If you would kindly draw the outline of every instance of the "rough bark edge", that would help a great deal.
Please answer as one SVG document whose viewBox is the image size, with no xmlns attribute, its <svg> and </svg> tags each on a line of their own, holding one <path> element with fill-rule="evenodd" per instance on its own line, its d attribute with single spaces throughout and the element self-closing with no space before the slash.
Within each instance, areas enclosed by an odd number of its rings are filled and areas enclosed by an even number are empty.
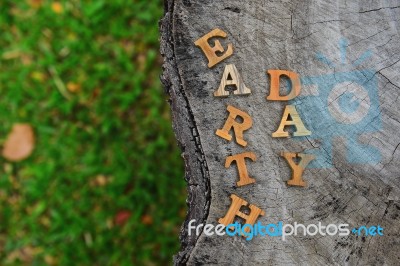
<svg viewBox="0 0 400 266">
<path fill-rule="evenodd" d="M 181 77 L 179 73 L 175 55 L 175 36 L 176 32 L 174 28 L 174 0 L 164 0 L 164 16 L 159 23 L 160 29 L 160 52 L 164 59 L 163 66 L 163 71 L 160 78 L 166 93 L 171 97 L 168 101 L 170 105 L 172 115 L 173 129 L 185 162 L 185 179 L 187 183 L 188 198 L 186 200 L 188 208 L 186 218 L 181 228 L 180 235 L 181 249 L 174 257 L 174 265 L 185 265 L 189 258 L 192 251 L 196 244 L 198 237 L 193 234 L 189 237 L 187 228 L 189 220 L 196 219 L 196 224 L 205 222 L 208 216 L 211 199 L 209 170 L 205 158 L 195 120 L 184 89 Z"/>
</svg>

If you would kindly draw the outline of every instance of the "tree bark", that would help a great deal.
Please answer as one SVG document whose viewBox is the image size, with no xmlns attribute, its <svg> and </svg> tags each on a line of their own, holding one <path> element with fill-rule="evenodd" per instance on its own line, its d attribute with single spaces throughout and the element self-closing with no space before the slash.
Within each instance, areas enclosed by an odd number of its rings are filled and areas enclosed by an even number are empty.
<svg viewBox="0 0 400 266">
<path fill-rule="evenodd" d="M 180 232 L 181 250 L 174 258 L 175 265 L 341 265 L 400 264 L 399 220 L 400 216 L 400 172 L 399 168 L 400 142 L 400 40 L 399 35 L 400 1 L 336 1 L 332 0 L 280 1 L 259 1 L 166 0 L 165 15 L 160 24 L 161 52 L 164 58 L 162 82 L 170 100 L 174 130 L 185 161 L 185 179 L 188 185 L 188 214 Z M 352 227 L 379 225 L 384 228 L 384 236 L 359 236 L 352 233 L 347 236 L 293 236 L 284 241 L 279 237 L 256 237 L 249 242 L 244 237 L 188 235 L 188 222 L 194 218 L 197 223 L 218 224 L 218 219 L 224 217 L 231 203 L 230 194 L 234 194 L 265 211 L 265 215 L 257 219 L 264 224 L 278 222 L 312 224 L 348 223 Z M 269 94 L 270 80 L 267 73 L 271 68 L 296 72 L 301 78 L 301 94 L 292 101 L 270 101 L 265 98 Z M 227 105 L 233 106 L 251 115 L 253 126 L 243 134 L 248 146 L 243 147 L 234 141 L 226 141 L 214 133 L 222 128 L 228 116 Z M 227 33 L 227 38 L 217 38 L 225 49 L 230 42 L 233 46 L 233 55 L 209 69 L 204 52 L 193 43 L 216 27 Z M 284 109 L 287 104 L 295 105 L 306 127 L 313 133 L 309 137 L 273 138 L 272 133 L 276 131 L 281 121 Z M 219 87 L 224 69 L 227 64 L 234 64 L 251 94 L 215 98 L 214 93 Z M 301 152 L 314 154 L 317 159 L 304 171 L 303 178 L 307 183 L 306 187 L 288 186 L 292 171 L 280 152 Z M 237 187 L 238 173 L 235 165 L 225 168 L 225 158 L 244 152 L 253 152 L 257 157 L 255 161 L 246 161 L 248 174 L 256 180 L 253 184 Z"/>
</svg>

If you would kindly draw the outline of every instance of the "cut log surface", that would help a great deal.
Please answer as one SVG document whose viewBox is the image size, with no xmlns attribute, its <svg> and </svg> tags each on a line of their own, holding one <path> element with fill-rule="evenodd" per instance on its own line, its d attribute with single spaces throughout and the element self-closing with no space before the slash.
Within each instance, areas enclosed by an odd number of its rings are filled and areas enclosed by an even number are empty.
<svg viewBox="0 0 400 266">
<path fill-rule="evenodd" d="M 181 231 L 181 250 L 174 258 L 174 264 L 180 265 L 400 265 L 400 116 L 400 1 L 336 1 L 332 0 L 294 1 L 261 1 L 167 0 L 165 4 L 165 15 L 160 24 L 161 34 L 161 52 L 164 58 L 162 81 L 170 99 L 174 130 L 185 161 L 185 176 L 188 186 L 188 213 Z M 349 224 L 351 228 L 379 225 L 384 229 L 384 236 L 367 236 L 351 233 L 347 236 L 302 236 L 288 236 L 284 242 L 280 237 L 258 236 L 249 241 L 243 237 L 194 235 L 188 235 L 188 222 L 193 219 L 198 223 L 217 225 L 219 219 L 225 216 L 231 204 L 232 193 L 261 209 L 266 213 L 258 219 L 262 224 L 282 222 L 292 224 Z M 288 70 L 298 74 L 301 80 L 301 94 L 291 101 L 272 101 L 266 99 L 270 91 L 270 78 L 266 72 L 272 69 Z M 232 132 L 232 140 L 228 141 L 214 134 L 218 129 L 222 129 L 229 115 L 226 106 L 232 106 L 250 115 L 253 125 L 242 134 L 247 146 L 238 145 Z M 206 55 L 194 42 L 216 28 L 226 33 L 226 38 L 214 38 L 209 41 L 211 47 L 217 39 L 225 49 L 232 43 L 234 53 L 209 69 Z M 289 138 L 271 137 L 281 122 L 283 113 L 288 104 L 295 106 L 306 128 L 312 132 L 310 136 Z M 248 95 L 236 95 L 231 92 L 228 97 L 214 97 L 223 76 L 225 65 L 234 64 L 246 87 L 252 89 Z M 305 169 L 303 176 L 306 186 L 287 186 L 293 172 L 281 152 L 307 153 L 315 155 L 315 160 Z M 256 161 L 245 159 L 248 173 L 256 182 L 238 187 L 238 170 L 235 162 L 225 169 L 226 157 L 246 152 L 255 153 Z M 281 81 L 283 93 L 289 82 Z"/>
</svg>

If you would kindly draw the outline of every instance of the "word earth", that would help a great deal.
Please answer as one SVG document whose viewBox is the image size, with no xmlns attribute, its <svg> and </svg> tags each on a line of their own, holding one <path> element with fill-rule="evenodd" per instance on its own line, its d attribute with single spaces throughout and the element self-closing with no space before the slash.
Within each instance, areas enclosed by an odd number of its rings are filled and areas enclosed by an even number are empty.
<svg viewBox="0 0 400 266">
<path fill-rule="evenodd" d="M 270 78 L 270 93 L 265 99 L 273 101 L 288 101 L 293 99 L 299 95 L 301 90 L 301 85 L 299 75 L 295 72 L 284 70 L 268 70 L 267 72 Z M 235 142 L 243 147 L 247 146 L 247 142 L 244 137 L 244 132 L 251 128 L 253 123 L 251 116 L 245 112 L 228 104 L 227 108 L 228 116 L 223 127 L 215 132 L 216 135 L 230 142 L 233 138 L 230 132 L 233 131 L 235 136 Z M 226 51 L 218 40 L 214 40 L 214 46 L 210 46 L 209 39 L 216 37 L 224 38 L 228 35 L 223 31 L 219 29 L 215 29 L 194 42 L 201 49 L 208 61 L 208 68 L 212 67 L 233 54 L 233 45 L 229 43 Z M 256 206 L 248 203 L 243 199 L 231 193 L 232 204 L 224 217 L 218 220 L 220 224 L 227 225 L 232 224 L 236 216 L 244 219 L 245 223 L 251 226 L 255 223 L 259 216 L 263 216 L 265 212 Z M 234 96 L 251 94 L 251 89 L 245 85 L 235 65 L 229 64 L 225 66 L 219 88 L 214 92 L 214 97 L 227 97 L 232 93 Z M 296 129 L 293 133 L 294 137 L 311 135 L 311 132 L 304 125 L 294 105 L 287 105 L 284 110 L 280 124 L 276 131 L 272 133 L 272 137 L 277 138 L 286 138 L 290 137 L 288 132 L 283 129 L 288 126 L 292 126 Z M 314 155 L 291 152 L 282 152 L 281 156 L 286 159 L 292 171 L 292 175 L 291 179 L 287 181 L 287 185 L 294 186 L 305 187 L 306 183 L 302 178 L 303 171 L 306 167 L 315 157 Z M 225 163 L 225 168 L 229 168 L 232 163 L 236 163 L 239 176 L 239 181 L 235 184 L 239 187 L 255 183 L 255 179 L 249 176 L 246 164 L 246 159 L 256 161 L 256 155 L 252 152 L 239 153 L 227 157 Z M 290 92 L 286 95 L 280 95 L 280 82 L 281 78 L 285 78 L 289 79 L 291 85 Z M 247 214 L 241 211 L 242 206 L 247 206 L 251 211 Z M 227 86 L 234 86 L 235 90 L 231 91 L 227 89 Z"/>
</svg>

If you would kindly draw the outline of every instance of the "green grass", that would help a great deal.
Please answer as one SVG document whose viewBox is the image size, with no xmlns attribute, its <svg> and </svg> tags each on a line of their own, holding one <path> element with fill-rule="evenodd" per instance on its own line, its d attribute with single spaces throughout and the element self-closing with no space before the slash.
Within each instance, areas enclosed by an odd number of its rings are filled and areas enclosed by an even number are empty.
<svg viewBox="0 0 400 266">
<path fill-rule="evenodd" d="M 30 0 L 26 1 L 2 0 L 0 6 L 0 145 L 4 142 L 13 124 L 19 122 L 31 123 L 35 131 L 36 145 L 33 155 L 21 162 L 13 164 L 0 157 L 0 265 L 148 265 L 169 263 L 179 247 L 178 232 L 185 213 L 185 184 L 183 180 L 183 167 L 171 128 L 168 105 L 159 81 L 161 59 L 159 55 L 158 22 L 162 15 L 162 1 L 103 0 L 83 1 L 60 1 L 58 5 L 51 1 Z M 132 214 L 125 223 L 118 225 L 114 219 L 121 210 Z"/>
</svg>

